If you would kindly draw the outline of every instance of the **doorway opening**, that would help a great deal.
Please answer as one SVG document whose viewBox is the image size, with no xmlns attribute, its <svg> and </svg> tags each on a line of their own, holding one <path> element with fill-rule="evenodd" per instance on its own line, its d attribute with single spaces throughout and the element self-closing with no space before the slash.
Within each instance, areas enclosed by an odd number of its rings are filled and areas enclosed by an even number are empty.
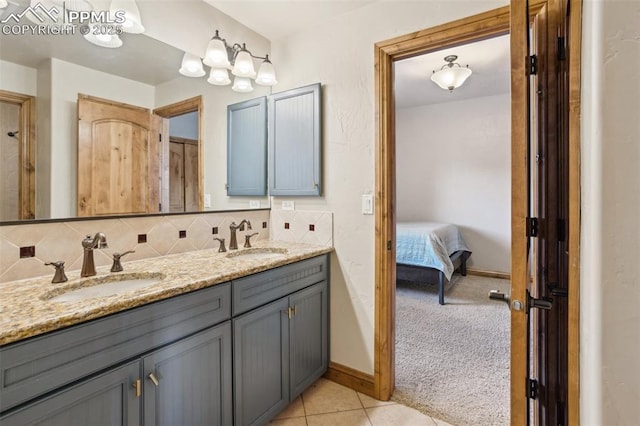
<svg viewBox="0 0 640 426">
<path fill-rule="evenodd" d="M 203 160 L 202 149 L 203 145 L 202 130 L 202 115 L 203 105 L 201 96 L 192 98 L 155 109 L 154 113 L 165 119 L 163 133 L 169 136 L 169 143 L 163 143 L 160 155 L 160 177 L 161 211 L 166 212 L 179 212 L 200 211 L 204 208 L 203 195 Z"/>
<path fill-rule="evenodd" d="M 561 77 L 567 94 L 565 139 L 568 146 L 566 163 L 569 219 L 565 234 L 569 267 L 566 300 L 569 307 L 567 316 L 568 338 L 566 342 L 568 358 L 566 416 L 574 422 L 579 422 L 579 329 L 580 145 L 579 132 L 581 8 L 579 1 L 531 0 L 528 6 L 526 2 L 512 1 L 511 7 L 505 7 L 375 44 L 376 146 L 375 289 L 374 358 L 374 396 L 382 400 L 389 400 L 395 386 L 396 254 L 396 118 L 393 91 L 393 68 L 396 61 L 431 52 L 505 34 L 511 33 L 511 218 L 511 282 L 510 321 L 511 325 L 510 348 L 511 369 L 510 380 L 510 408 L 511 424 L 528 424 L 530 403 L 537 394 L 524 391 L 537 384 L 529 377 L 529 309 L 539 307 L 532 304 L 528 292 L 531 274 L 529 262 L 530 224 L 529 216 L 528 177 L 529 95 L 528 77 L 531 69 L 527 36 L 532 20 L 543 23 L 548 32 L 544 48 L 555 49 L 565 45 L 567 61 L 562 65 L 568 73 Z M 555 28 L 566 24 L 568 38 L 556 40 Z M 552 56 L 549 49 L 544 56 L 559 61 L 562 55 Z"/>
<path fill-rule="evenodd" d="M 487 298 L 491 289 L 510 294 L 510 257 L 511 235 L 510 220 L 511 186 L 510 77 L 510 40 L 507 34 L 430 52 L 394 62 L 394 71 L 396 202 L 396 289 L 395 389 L 392 399 L 453 424 L 507 424 L 509 420 L 509 313 L 504 304 Z M 459 65 L 471 69 L 473 73 L 462 86 L 451 91 L 444 90 L 426 78 L 445 64 L 444 58 L 456 54 Z"/>
<path fill-rule="evenodd" d="M 0 157 L 2 173 L 0 175 L 0 197 L 3 201 L 0 211 L 0 221 L 7 221 L 29 219 L 35 219 L 35 97 L 7 91 L 0 90 Z"/>
</svg>

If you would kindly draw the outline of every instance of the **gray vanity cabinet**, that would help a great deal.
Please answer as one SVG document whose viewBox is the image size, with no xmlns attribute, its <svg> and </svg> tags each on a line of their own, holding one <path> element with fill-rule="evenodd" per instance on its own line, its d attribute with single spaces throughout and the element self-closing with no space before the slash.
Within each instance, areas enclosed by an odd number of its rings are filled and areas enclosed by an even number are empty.
<svg viewBox="0 0 640 426">
<path fill-rule="evenodd" d="M 328 315 L 327 256 L 320 256 L 249 277 L 233 283 L 234 299 L 234 309 L 247 309 L 251 307 L 250 300 L 265 302 L 265 295 L 269 295 L 273 301 L 233 318 L 234 348 L 234 392 L 236 425 L 263 425 L 284 408 L 328 369 Z"/>
<path fill-rule="evenodd" d="M 63 391 L 55 393 L 7 416 L 0 419 L 0 425 L 5 426 L 39 425 L 56 426 L 83 425 L 140 425 L 140 403 L 132 389 L 132 385 L 139 374 L 139 362 L 136 361 L 114 369 L 73 386 Z"/>
<path fill-rule="evenodd" d="M 163 425 L 232 425 L 231 331 L 231 323 L 227 322 L 159 350 L 143 358 L 142 362 L 144 382 L 144 424 L 148 426 Z"/>
</svg>

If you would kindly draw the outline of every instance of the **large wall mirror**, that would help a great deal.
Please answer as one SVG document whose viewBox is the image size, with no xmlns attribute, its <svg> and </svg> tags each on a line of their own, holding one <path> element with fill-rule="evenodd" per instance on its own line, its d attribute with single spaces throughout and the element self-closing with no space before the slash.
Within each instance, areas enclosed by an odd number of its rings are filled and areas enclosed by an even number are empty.
<svg viewBox="0 0 640 426">
<path fill-rule="evenodd" d="M 32 190 L 34 201 L 31 217 L 37 219 L 59 219 L 79 216 L 79 175 L 115 167 L 112 160 L 92 163 L 101 153 L 79 154 L 79 98 L 120 104 L 159 112 L 166 120 L 172 144 L 163 148 L 168 162 L 158 166 L 160 178 L 197 179 L 198 190 L 194 196 L 193 187 L 170 188 L 168 180 L 159 185 L 159 198 L 170 201 L 160 212 L 228 210 L 269 207 L 269 197 L 228 197 L 226 189 L 226 159 L 227 105 L 270 94 L 271 88 L 255 85 L 252 93 L 236 93 L 228 86 L 215 86 L 207 83 L 207 77 L 189 78 L 178 73 L 184 51 L 144 34 L 122 34 L 123 45 L 118 48 L 104 48 L 89 43 L 79 33 L 74 35 L 4 34 L 0 35 L 0 97 L 2 176 L 0 205 L 19 205 L 3 210 L 0 222 L 21 220 L 20 206 Z M 31 108 L 35 121 L 30 129 L 24 126 L 25 114 L 20 112 L 20 103 L 10 98 L 16 95 L 35 98 Z M 8 8 L 0 10 L 0 16 L 6 16 L 22 2 L 10 2 Z M 16 173 L 5 173 L 10 167 L 4 161 L 23 161 L 11 167 Z M 24 190 L 26 180 L 31 179 L 33 187 Z M 192 107 L 179 111 L 180 104 Z M 35 137 L 28 138 L 31 129 Z M 119 131 L 115 126 L 108 131 Z"/>
</svg>

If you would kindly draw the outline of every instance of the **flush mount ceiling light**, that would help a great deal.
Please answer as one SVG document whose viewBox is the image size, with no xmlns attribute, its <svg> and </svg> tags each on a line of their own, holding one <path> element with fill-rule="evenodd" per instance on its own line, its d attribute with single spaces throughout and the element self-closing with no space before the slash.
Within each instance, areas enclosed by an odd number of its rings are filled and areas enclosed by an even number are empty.
<svg viewBox="0 0 640 426">
<path fill-rule="evenodd" d="M 457 55 L 450 55 L 443 58 L 447 63 L 438 71 L 433 71 L 431 78 L 431 80 L 444 90 L 449 90 L 451 93 L 456 88 L 460 87 L 473 72 L 467 67 L 469 66 L 463 67 L 453 61 L 457 60 Z"/>
<path fill-rule="evenodd" d="M 0 9 L 5 8 L 9 5 L 8 4 L 6 0 L 0 0 Z"/>
<path fill-rule="evenodd" d="M 229 45 L 226 40 L 221 38 L 217 29 L 215 34 L 208 44 L 202 62 L 211 68 L 208 83 L 215 85 L 227 85 L 231 83 L 228 70 L 234 75 L 232 90 L 244 93 L 253 91 L 252 78 L 258 85 L 271 86 L 277 84 L 275 70 L 267 54 L 263 57 L 254 55 L 248 50 L 245 43 L 241 44 L 237 43 Z M 192 75 L 182 72 L 188 56 L 194 62 L 192 66 L 195 70 L 198 66 L 195 61 L 201 62 L 199 57 L 185 53 L 181 70 L 181 74 L 192 77 L 198 77 L 205 74 Z M 256 74 L 253 59 L 263 60 Z"/>
</svg>

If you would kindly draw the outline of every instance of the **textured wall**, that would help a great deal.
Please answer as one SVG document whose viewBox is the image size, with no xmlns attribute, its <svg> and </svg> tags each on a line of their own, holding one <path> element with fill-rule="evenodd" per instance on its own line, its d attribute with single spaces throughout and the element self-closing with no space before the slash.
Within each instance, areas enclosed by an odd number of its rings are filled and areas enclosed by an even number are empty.
<svg viewBox="0 0 640 426">
<path fill-rule="evenodd" d="M 367 373 L 373 373 L 374 320 L 374 217 L 361 215 L 361 195 L 374 191 L 375 122 L 374 109 L 374 69 L 373 46 L 377 42 L 505 5 L 508 1 L 439 1 L 409 1 L 375 2 L 370 5 L 325 21 L 292 36 L 272 41 L 272 59 L 277 68 L 279 84 L 273 88 L 275 92 L 318 82 L 323 84 L 323 196 L 318 198 L 296 198 L 296 209 L 334 211 L 334 252 L 331 267 L 332 284 L 331 293 L 331 360 Z M 281 198 L 276 197 L 272 208 L 280 208 Z"/>
<path fill-rule="evenodd" d="M 582 153 L 582 178 L 583 182 L 581 288 L 581 369 L 582 423 L 588 425 L 636 425 L 640 416 L 640 313 L 640 229 L 638 222 L 640 211 L 640 123 L 637 118 L 640 108 L 640 3 L 636 1 L 586 1 L 583 30 Z"/>
<path fill-rule="evenodd" d="M 468 264 L 470 268 L 499 272 L 510 272 L 510 214 L 511 210 L 510 137 L 510 95 L 506 93 L 499 95 L 411 108 L 398 109 L 396 113 L 396 157 L 397 215 L 399 221 L 431 221 L 457 224 L 464 238 L 473 253 Z"/>
</svg>

